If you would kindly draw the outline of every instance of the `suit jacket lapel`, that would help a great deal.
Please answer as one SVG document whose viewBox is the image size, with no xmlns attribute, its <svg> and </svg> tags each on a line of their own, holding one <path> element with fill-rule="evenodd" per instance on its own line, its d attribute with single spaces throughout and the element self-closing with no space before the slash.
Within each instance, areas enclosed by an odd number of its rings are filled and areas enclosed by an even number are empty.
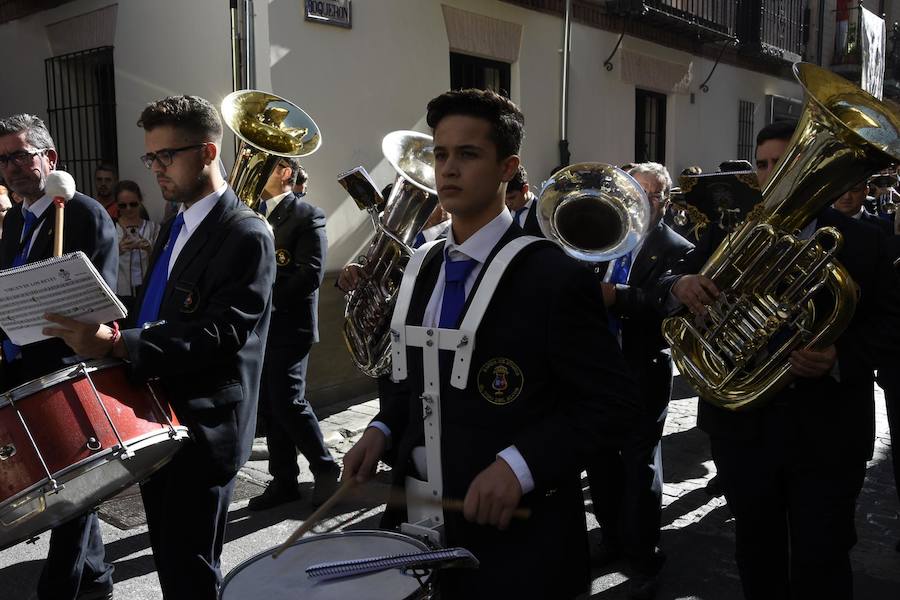
<svg viewBox="0 0 900 600">
<path fill-rule="evenodd" d="M 652 270 L 659 258 L 658 246 L 663 233 L 663 224 L 661 221 L 648 235 L 633 265 L 629 279 L 630 284 L 639 286 L 643 284 L 646 277 Z"/>
<path fill-rule="evenodd" d="M 476 279 L 470 292 L 467 296 L 466 301 L 460 314 L 459 320 L 457 324 L 461 323 L 470 305 L 489 266 L 496 255 L 507 243 L 515 238 L 523 236 L 522 229 L 513 223 L 507 230 L 490 252 Z"/>
<path fill-rule="evenodd" d="M 297 201 L 297 197 L 291 193 L 284 197 L 281 201 L 267 218 L 268 222 L 272 225 L 273 228 L 277 228 L 281 223 L 292 211 L 290 210 Z"/>
<path fill-rule="evenodd" d="M 166 291 L 163 299 L 164 303 L 173 290 L 176 283 L 185 270 L 199 253 L 208 240 L 211 233 L 219 222 L 227 209 L 237 200 L 229 187 L 225 193 L 215 204 L 209 213 L 198 226 L 179 253 L 170 273 L 167 282 Z"/>
</svg>

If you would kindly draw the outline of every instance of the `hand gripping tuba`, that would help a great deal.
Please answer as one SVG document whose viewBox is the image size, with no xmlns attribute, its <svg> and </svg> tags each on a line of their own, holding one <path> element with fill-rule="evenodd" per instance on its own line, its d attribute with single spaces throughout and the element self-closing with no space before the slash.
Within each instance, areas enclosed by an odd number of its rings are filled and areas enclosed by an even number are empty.
<svg viewBox="0 0 900 600">
<path fill-rule="evenodd" d="M 311 117 L 294 104 L 276 95 L 254 90 L 241 90 L 230 93 L 222 102 L 221 109 L 224 122 L 241 141 L 238 148 L 236 161 L 227 180 L 238 197 L 251 208 L 256 208 L 269 177 L 281 158 L 298 158 L 314 153 L 321 145 L 320 131 Z"/>
<path fill-rule="evenodd" d="M 649 201 L 639 183 L 626 172 L 614 166 L 601 163 L 580 163 L 558 170 L 545 184 L 538 199 L 537 220 L 545 236 L 559 244 L 566 253 L 579 260 L 587 262 L 603 262 L 612 260 L 630 252 L 649 231 L 650 209 Z"/>
<path fill-rule="evenodd" d="M 700 272 L 714 281 L 721 293 L 702 321 L 683 315 L 664 320 L 662 333 L 672 347 L 673 360 L 705 401 L 726 409 L 741 410 L 763 403 L 791 380 L 788 358 L 793 350 L 825 347 L 833 343 L 850 322 L 857 302 L 858 290 L 845 268 L 834 258 L 843 241 L 836 228 L 820 228 L 805 242 L 793 235 L 814 219 L 821 209 L 873 173 L 900 161 L 900 121 L 887 106 L 843 78 L 810 64 L 796 63 L 793 71 L 806 93 L 806 102 L 797 129 L 764 191 L 761 216 L 746 223 L 722 243 Z"/>
<path fill-rule="evenodd" d="M 405 266 L 413 252 L 412 245 L 416 237 L 437 205 L 438 200 L 435 188 L 433 145 L 432 136 L 410 131 L 394 131 L 383 138 L 382 152 L 398 174 L 381 216 L 377 214 L 380 202 L 364 201 L 360 197 L 381 198 L 376 189 L 354 196 L 359 204 L 370 211 L 376 232 L 365 258 L 361 265 L 363 272 L 357 287 L 350 295 L 345 313 L 344 337 L 355 365 L 366 375 L 376 378 L 390 371 L 390 321 Z"/>
</svg>

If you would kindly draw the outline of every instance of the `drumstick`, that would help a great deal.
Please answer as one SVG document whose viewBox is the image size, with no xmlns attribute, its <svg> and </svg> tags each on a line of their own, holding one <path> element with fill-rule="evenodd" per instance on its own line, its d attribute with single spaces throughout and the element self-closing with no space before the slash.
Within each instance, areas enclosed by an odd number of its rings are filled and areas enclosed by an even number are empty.
<svg viewBox="0 0 900 600">
<path fill-rule="evenodd" d="M 355 478 L 349 477 L 343 481 L 341 485 L 335 493 L 330 497 L 312 514 L 273 552 L 272 557 L 274 559 L 278 558 L 280 554 L 298 539 L 311 530 L 333 506 L 345 496 L 354 486 L 356 482 Z"/>
</svg>

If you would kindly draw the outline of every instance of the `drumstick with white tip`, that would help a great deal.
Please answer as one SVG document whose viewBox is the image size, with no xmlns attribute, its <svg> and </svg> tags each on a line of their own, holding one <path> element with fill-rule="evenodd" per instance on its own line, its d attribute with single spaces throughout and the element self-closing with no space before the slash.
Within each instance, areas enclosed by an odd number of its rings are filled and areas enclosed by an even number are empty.
<svg viewBox="0 0 900 600">
<path fill-rule="evenodd" d="M 45 193 L 51 197 L 56 207 L 55 216 L 55 223 L 53 256 L 58 257 L 62 255 L 63 251 L 63 241 L 64 213 L 65 203 L 73 197 L 76 190 L 76 186 L 73 177 L 68 173 L 64 171 L 52 171 L 47 177 L 45 188 Z"/>
</svg>

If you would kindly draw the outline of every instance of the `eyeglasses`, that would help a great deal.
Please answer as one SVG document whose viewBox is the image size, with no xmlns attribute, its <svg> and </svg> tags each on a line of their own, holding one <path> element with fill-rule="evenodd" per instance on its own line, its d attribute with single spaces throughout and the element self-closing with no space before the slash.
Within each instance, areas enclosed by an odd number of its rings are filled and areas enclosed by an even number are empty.
<svg viewBox="0 0 900 600">
<path fill-rule="evenodd" d="M 118 208 L 120 209 L 135 208 L 139 206 L 141 204 L 138 202 L 130 202 L 126 203 L 117 203 Z"/>
<path fill-rule="evenodd" d="M 158 161 L 164 167 L 170 166 L 173 162 L 175 155 L 180 152 L 204 147 L 208 142 L 186 146 L 178 148 L 166 149 L 162 149 L 156 152 L 147 153 L 139 158 L 147 169 L 151 169 L 154 162 Z"/>
<path fill-rule="evenodd" d="M 28 166 L 32 163 L 34 156 L 44 153 L 47 149 L 41 149 L 32 152 L 26 151 L 20 151 L 13 153 L 4 155 L 0 155 L 0 168 L 7 168 L 10 162 L 12 162 L 18 166 L 23 167 Z"/>
</svg>

